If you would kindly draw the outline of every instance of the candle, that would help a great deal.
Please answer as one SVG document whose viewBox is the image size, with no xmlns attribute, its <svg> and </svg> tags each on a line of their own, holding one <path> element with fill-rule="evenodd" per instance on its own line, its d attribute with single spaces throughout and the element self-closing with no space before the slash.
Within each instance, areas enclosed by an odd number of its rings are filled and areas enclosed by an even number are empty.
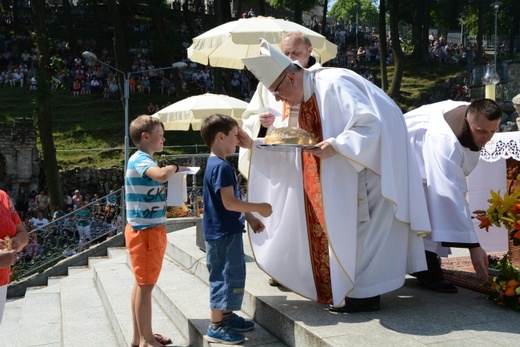
<svg viewBox="0 0 520 347">
<path fill-rule="evenodd" d="M 485 98 L 493 100 L 495 100 L 495 85 L 493 84 L 488 84 L 486 85 L 485 86 Z"/>
</svg>

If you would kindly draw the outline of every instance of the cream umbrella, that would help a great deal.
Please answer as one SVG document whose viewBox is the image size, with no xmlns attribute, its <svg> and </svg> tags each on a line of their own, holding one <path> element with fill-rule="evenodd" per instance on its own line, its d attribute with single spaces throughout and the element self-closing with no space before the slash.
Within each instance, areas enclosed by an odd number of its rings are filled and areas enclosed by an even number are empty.
<svg viewBox="0 0 520 347">
<path fill-rule="evenodd" d="M 166 130 L 179 130 L 188 131 L 191 124 L 192 130 L 200 130 L 203 120 L 214 113 L 221 113 L 232 117 L 236 119 L 240 126 L 242 125 L 241 116 L 249 104 L 236 98 L 225 95 L 207 93 L 205 94 L 189 97 L 168 106 L 155 113 L 152 117 L 158 117 L 163 123 Z"/>
<path fill-rule="evenodd" d="M 280 49 L 280 43 L 284 34 L 290 32 L 299 31 L 308 36 L 313 46 L 313 54 L 319 63 L 323 63 L 336 57 L 337 53 L 337 46 L 329 41 L 322 35 L 294 22 L 270 17 L 255 17 L 251 18 L 241 18 L 235 21 L 227 22 L 200 35 L 193 39 L 193 43 L 188 49 L 188 58 L 192 61 L 205 65 L 216 67 L 239 69 L 245 68 L 240 58 L 259 56 L 259 39 L 263 38 Z"/>
</svg>

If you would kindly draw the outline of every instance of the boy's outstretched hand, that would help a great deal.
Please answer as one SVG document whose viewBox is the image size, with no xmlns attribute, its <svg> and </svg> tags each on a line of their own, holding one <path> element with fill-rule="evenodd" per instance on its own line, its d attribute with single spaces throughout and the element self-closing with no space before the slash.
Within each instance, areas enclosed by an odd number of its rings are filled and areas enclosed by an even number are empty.
<svg viewBox="0 0 520 347">
<path fill-rule="evenodd" d="M 257 218 L 251 214 L 247 221 L 254 233 L 259 233 L 264 231 L 265 230 L 265 226 L 260 219 Z"/>
<path fill-rule="evenodd" d="M 269 217 L 272 213 L 272 206 L 268 203 L 260 203 L 259 206 L 258 213 L 263 217 Z"/>
<path fill-rule="evenodd" d="M 239 128 L 238 135 L 238 143 L 240 147 L 245 148 L 251 148 L 253 144 L 253 140 L 252 139 L 243 129 Z"/>
</svg>

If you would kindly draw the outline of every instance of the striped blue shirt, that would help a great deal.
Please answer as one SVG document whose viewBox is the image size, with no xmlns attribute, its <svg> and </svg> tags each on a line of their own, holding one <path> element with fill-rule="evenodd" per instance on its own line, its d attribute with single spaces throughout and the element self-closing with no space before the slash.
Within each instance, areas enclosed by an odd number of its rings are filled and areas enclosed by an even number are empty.
<svg viewBox="0 0 520 347">
<path fill-rule="evenodd" d="M 138 230 L 161 225 L 166 225 L 166 188 L 164 183 L 158 182 L 146 176 L 146 170 L 151 167 L 159 165 L 148 153 L 138 150 L 129 159 L 125 180 L 126 214 L 127 220 L 134 230 Z"/>
</svg>

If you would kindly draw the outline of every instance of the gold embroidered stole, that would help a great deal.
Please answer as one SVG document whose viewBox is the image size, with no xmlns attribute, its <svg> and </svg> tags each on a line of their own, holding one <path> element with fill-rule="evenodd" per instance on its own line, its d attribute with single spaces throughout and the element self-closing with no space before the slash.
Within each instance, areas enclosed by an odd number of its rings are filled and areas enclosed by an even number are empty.
<svg viewBox="0 0 520 347">
<path fill-rule="evenodd" d="M 321 303 L 330 303 L 332 299 L 329 254 L 328 239 L 326 228 L 324 215 L 320 175 L 320 159 L 302 151 L 303 182 L 304 188 L 304 201 L 307 224 L 309 244 L 313 274 L 317 292 L 317 301 Z M 309 100 L 301 105 L 298 119 L 299 127 L 311 133 L 317 142 L 323 141 L 322 128 L 321 120 L 315 94 L 313 94 Z"/>
</svg>

